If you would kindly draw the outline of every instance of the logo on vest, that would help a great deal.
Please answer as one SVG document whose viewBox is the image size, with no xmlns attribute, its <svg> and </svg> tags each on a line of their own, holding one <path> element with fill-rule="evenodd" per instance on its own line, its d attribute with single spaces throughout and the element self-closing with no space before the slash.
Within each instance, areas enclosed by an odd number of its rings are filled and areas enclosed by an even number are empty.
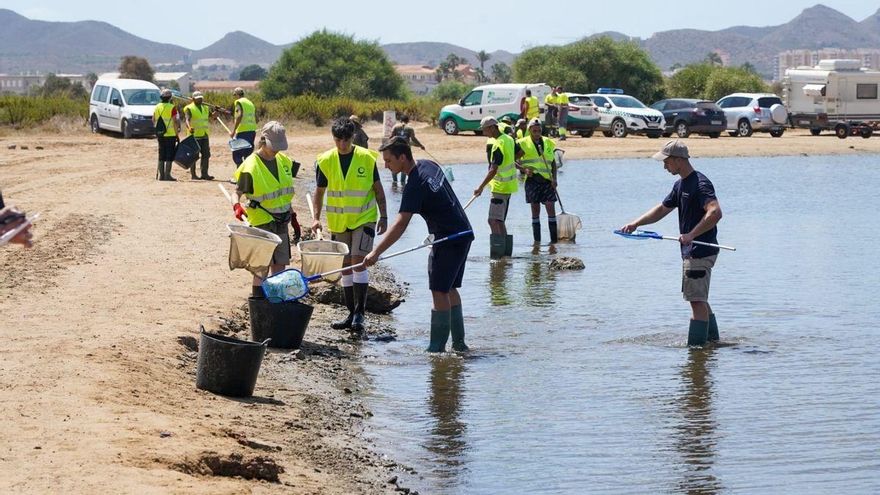
<svg viewBox="0 0 880 495">
<path fill-rule="evenodd" d="M 357 169 L 358 177 L 365 177 L 365 169 L 364 167 L 360 167 Z"/>
</svg>

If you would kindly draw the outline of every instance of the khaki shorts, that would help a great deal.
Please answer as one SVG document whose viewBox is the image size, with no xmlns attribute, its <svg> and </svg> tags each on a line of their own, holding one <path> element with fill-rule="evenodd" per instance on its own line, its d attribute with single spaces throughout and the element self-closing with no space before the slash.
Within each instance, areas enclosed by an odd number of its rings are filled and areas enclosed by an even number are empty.
<svg viewBox="0 0 880 495">
<path fill-rule="evenodd" d="M 505 222 L 508 212 L 510 199 L 511 195 L 502 193 L 492 193 L 491 195 L 490 204 L 488 212 L 488 220 L 495 220 Z"/>
<path fill-rule="evenodd" d="M 376 228 L 376 223 L 368 223 L 354 229 L 341 233 L 332 233 L 332 240 L 344 243 L 349 247 L 349 255 L 352 256 L 364 257 L 372 251 Z"/>
<path fill-rule="evenodd" d="M 717 255 L 701 258 L 688 258 L 683 260 L 682 277 L 682 295 L 685 300 L 691 302 L 708 302 L 711 272 L 717 258 Z"/>
<path fill-rule="evenodd" d="M 286 266 L 290 264 L 291 256 L 291 249 L 288 228 L 289 222 L 282 222 L 270 221 L 272 222 L 254 227 L 271 232 L 279 236 L 282 241 L 274 250 L 271 262 L 273 264 L 282 265 Z"/>
</svg>

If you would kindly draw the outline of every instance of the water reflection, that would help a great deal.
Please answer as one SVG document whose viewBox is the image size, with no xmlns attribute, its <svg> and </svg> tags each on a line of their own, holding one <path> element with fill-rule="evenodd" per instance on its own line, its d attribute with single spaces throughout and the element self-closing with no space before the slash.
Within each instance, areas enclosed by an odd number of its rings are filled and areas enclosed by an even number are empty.
<svg viewBox="0 0 880 495">
<path fill-rule="evenodd" d="M 533 259 L 526 269 L 524 276 L 524 305 L 532 307 L 552 307 L 556 302 L 556 292 L 555 273 L 549 267 L 549 260 L 541 255 L 540 250 L 540 246 L 535 246 L 532 251 Z M 555 253 L 555 246 L 550 245 L 550 254 Z"/>
<path fill-rule="evenodd" d="M 512 266 L 505 261 L 495 261 L 489 263 L 489 287 L 491 306 L 507 306 L 512 304 L 508 286 L 509 282 L 508 278 L 508 274 Z"/>
<path fill-rule="evenodd" d="M 440 484 L 449 487 L 456 486 L 458 478 L 463 474 L 463 456 L 466 446 L 464 437 L 466 426 L 461 420 L 462 388 L 464 361 L 460 357 L 440 356 L 431 359 L 430 386 L 428 401 L 429 412 L 435 421 L 427 440 L 426 449 L 433 454 L 434 473 L 440 481 Z"/>
<path fill-rule="evenodd" d="M 712 409 L 712 380 L 710 374 L 710 369 L 714 363 L 715 348 L 710 347 L 704 349 L 690 348 L 687 362 L 680 371 L 683 388 L 677 402 L 683 420 L 676 427 L 676 447 L 681 457 L 682 478 L 679 482 L 680 492 L 691 494 L 715 494 L 723 489 L 719 480 L 712 473 L 716 455 L 717 439 L 717 428 Z"/>
</svg>

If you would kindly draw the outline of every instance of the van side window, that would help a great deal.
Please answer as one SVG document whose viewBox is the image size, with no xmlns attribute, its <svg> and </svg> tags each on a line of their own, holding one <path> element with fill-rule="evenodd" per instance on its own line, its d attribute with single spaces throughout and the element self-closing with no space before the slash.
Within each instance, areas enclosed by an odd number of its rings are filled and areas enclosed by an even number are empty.
<svg viewBox="0 0 880 495">
<path fill-rule="evenodd" d="M 117 102 L 121 107 L 122 101 L 121 96 L 118 90 L 114 89 L 113 88 L 111 95 L 110 102 L 112 103 Z"/>
<path fill-rule="evenodd" d="M 465 97 L 463 102 L 463 106 L 474 106 L 482 104 L 482 93 L 483 95 L 482 89 L 478 91 L 473 91 Z"/>
<path fill-rule="evenodd" d="M 856 95 L 857 99 L 878 99 L 878 84 L 856 84 Z"/>
<path fill-rule="evenodd" d="M 107 96 L 109 92 L 109 87 L 101 85 L 95 87 L 92 93 L 92 101 L 100 102 L 102 103 L 106 102 Z"/>
</svg>

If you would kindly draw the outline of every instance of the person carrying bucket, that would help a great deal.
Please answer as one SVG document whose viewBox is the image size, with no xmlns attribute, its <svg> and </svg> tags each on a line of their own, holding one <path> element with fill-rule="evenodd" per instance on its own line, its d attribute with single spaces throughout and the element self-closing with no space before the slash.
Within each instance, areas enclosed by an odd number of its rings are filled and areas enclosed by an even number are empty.
<svg viewBox="0 0 880 495">
<path fill-rule="evenodd" d="M 234 202 L 233 209 L 238 219 L 245 215 L 251 226 L 274 233 L 280 237 L 282 241 L 275 249 L 269 266 L 270 274 L 275 274 L 283 270 L 290 262 L 291 257 L 288 224 L 298 231 L 299 225 L 291 204 L 294 195 L 293 170 L 293 162 L 283 151 L 288 149 L 285 127 L 275 121 L 270 121 L 262 127 L 256 151 L 246 158 L 234 173 L 233 178 L 236 182 L 236 199 L 244 195 L 248 199 L 247 206 L 243 208 L 238 202 Z M 262 279 L 255 275 L 253 279 L 252 293 L 254 297 L 265 297 L 261 288 Z"/>
<path fill-rule="evenodd" d="M 380 147 L 386 167 L 395 173 L 401 173 L 408 177 L 408 182 L 403 191 L 399 213 L 387 233 L 379 243 L 364 259 L 365 266 L 373 266 L 381 255 L 397 241 L 407 228 L 414 214 L 422 215 L 433 238 L 444 238 L 456 233 L 472 230 L 466 215 L 443 171 L 437 163 L 429 160 L 414 161 L 411 148 L 406 138 L 395 136 Z M 465 336 L 461 298 L 457 289 L 461 287 L 468 253 L 474 236 L 470 234 L 432 247 L 428 265 L 429 288 L 433 298 L 433 308 L 431 312 L 430 341 L 427 352 L 444 352 L 447 341 L 451 333 L 453 350 L 463 352 L 469 350 L 464 340 Z"/>
<path fill-rule="evenodd" d="M 333 241 L 343 242 L 349 247 L 349 255 L 343 260 L 343 267 L 359 264 L 372 249 L 375 236 L 383 234 L 387 227 L 386 199 L 376 163 L 378 153 L 352 144 L 355 131 L 354 125 L 348 117 L 334 120 L 331 129 L 335 147 L 317 156 L 316 163 L 316 179 L 317 185 L 313 201 L 315 215 L 312 227 L 313 232 L 321 228 L 320 219 L 325 192 L 327 197 L 327 222 Z M 343 271 L 341 280 L 348 317 L 331 324 L 332 329 L 350 329 L 359 334 L 364 334 L 365 313 L 369 276 L 365 267 L 361 266 L 352 270 Z"/>
<path fill-rule="evenodd" d="M 555 244 L 558 240 L 558 234 L 555 210 L 557 179 L 557 169 L 555 161 L 555 145 L 551 139 L 541 136 L 542 126 L 540 119 L 534 118 L 529 124 L 529 135 L 517 141 L 523 152 L 520 162 L 526 176 L 525 185 L 525 200 L 531 206 L 533 237 L 536 244 L 541 242 L 540 207 L 542 203 L 547 211 L 550 243 Z"/>
<path fill-rule="evenodd" d="M 240 87 L 233 89 L 233 95 L 237 98 L 233 104 L 233 110 L 234 119 L 232 130 L 229 134 L 230 138 L 245 140 L 253 146 L 255 141 L 257 125 L 255 105 L 249 99 L 244 97 L 244 90 Z M 236 165 L 241 165 L 246 157 L 252 153 L 252 148 L 241 148 L 243 149 L 234 150 L 232 154 L 233 160 Z"/>
<path fill-rule="evenodd" d="M 191 180 L 213 180 L 214 177 L 208 173 L 210 155 L 211 157 L 209 140 L 210 120 L 216 116 L 217 112 L 208 106 L 203 104 L 203 95 L 199 90 L 192 93 L 192 102 L 185 106 L 183 110 L 189 134 L 195 137 L 199 147 L 200 167 L 200 176 L 196 176 L 195 163 L 191 168 Z"/>
<path fill-rule="evenodd" d="M 712 182 L 703 174 L 695 170 L 689 161 L 689 152 L 687 146 L 679 140 L 671 140 L 652 157 L 662 162 L 669 173 L 680 177 L 675 183 L 672 190 L 662 202 L 620 229 L 625 233 L 632 233 L 640 226 L 656 223 L 677 208 L 679 220 L 681 253 L 683 264 L 681 287 L 684 299 L 690 303 L 692 312 L 689 328 L 688 345 L 703 345 L 708 341 L 719 341 L 719 333 L 716 318 L 708 302 L 708 297 L 711 274 L 719 249 L 715 247 L 693 244 L 694 240 L 717 245 L 717 224 L 723 215 Z"/>
<path fill-rule="evenodd" d="M 522 156 L 522 150 L 515 140 L 508 135 L 500 132 L 497 121 L 494 117 L 488 116 L 482 119 L 481 128 L 484 134 L 488 137 L 486 145 L 487 159 L 489 163 L 489 169 L 481 184 L 474 190 L 473 195 L 477 197 L 481 195 L 484 188 L 489 184 L 492 195 L 488 215 L 488 222 L 491 230 L 490 241 L 490 258 L 497 259 L 512 255 L 513 240 L 511 235 L 508 235 L 505 223 L 509 207 L 510 196 L 518 190 L 516 175 L 517 170 L 515 160 Z"/>
</svg>

